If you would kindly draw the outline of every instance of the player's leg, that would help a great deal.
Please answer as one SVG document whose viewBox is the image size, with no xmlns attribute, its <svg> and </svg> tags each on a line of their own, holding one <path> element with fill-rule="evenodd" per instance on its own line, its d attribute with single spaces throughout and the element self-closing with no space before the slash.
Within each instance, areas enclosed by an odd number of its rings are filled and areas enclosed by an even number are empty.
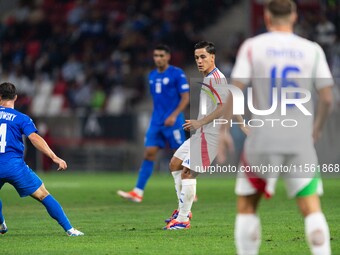
<svg viewBox="0 0 340 255">
<path fill-rule="evenodd" d="M 174 222 L 170 222 L 165 229 L 173 229 L 190 228 L 190 215 L 192 218 L 191 211 L 192 205 L 196 196 L 196 178 L 200 172 L 204 172 L 207 167 L 209 166 L 216 156 L 217 153 L 218 135 L 208 135 L 203 133 L 201 134 L 195 134 L 189 139 L 176 151 L 175 156 L 180 159 L 181 159 L 183 168 L 181 176 L 182 182 L 182 186 L 179 201 L 179 211 L 178 216 Z"/>
<path fill-rule="evenodd" d="M 12 170 L 13 172 L 10 177 L 7 178 L 9 183 L 14 186 L 21 197 L 25 197 L 29 195 L 42 203 L 45 207 L 52 218 L 56 219 L 59 224 L 63 227 L 65 231 L 72 230 L 73 229 L 61 206 L 49 193 L 46 189 L 41 179 L 22 161 L 22 162 L 17 163 L 17 167 Z M 78 231 L 75 235 L 81 235 L 84 234 Z"/>
<path fill-rule="evenodd" d="M 151 176 L 153 171 L 154 165 L 159 149 L 165 147 L 165 139 L 162 135 L 162 126 L 150 126 L 146 134 L 145 139 L 145 143 L 144 158 L 140 168 L 138 176 L 135 187 L 132 191 L 128 192 L 123 191 L 118 189 L 117 194 L 121 197 L 134 202 L 142 202 L 145 187 L 148 181 Z"/>
<path fill-rule="evenodd" d="M 188 139 L 178 148 L 171 159 L 169 164 L 169 168 L 171 172 L 174 179 L 176 193 L 179 202 L 182 186 L 182 178 L 181 178 L 183 166 L 182 165 L 183 161 L 188 153 L 190 153 L 190 139 Z"/>
<path fill-rule="evenodd" d="M 166 138 L 169 144 L 171 149 L 175 150 L 174 155 L 170 161 L 169 168 L 171 172 L 174 179 L 176 192 L 178 198 L 179 200 L 181 188 L 181 172 L 183 168 L 182 163 L 185 156 L 189 151 L 189 143 L 190 139 L 186 140 L 185 133 L 182 127 L 184 120 L 185 119 L 176 121 L 178 122 L 174 126 L 164 129 L 163 134 Z"/>
<path fill-rule="evenodd" d="M 143 197 L 145 187 L 148 181 L 152 174 L 154 166 L 154 163 L 156 159 L 158 151 L 159 151 L 159 147 L 155 146 L 146 147 L 144 153 L 144 158 L 141 166 L 136 184 L 134 191 L 140 196 Z"/>
<path fill-rule="evenodd" d="M 182 187 L 180 196 L 179 211 L 178 215 L 177 220 L 181 222 L 185 222 L 189 221 L 189 214 L 191 211 L 192 206 L 196 193 L 196 185 L 197 183 L 196 178 L 198 175 L 198 173 L 193 171 L 186 167 L 184 167 L 182 171 L 182 176 L 181 174 L 182 182 Z"/>
<path fill-rule="evenodd" d="M 330 239 L 330 234 L 328 225 L 325 217 L 321 209 L 319 197 L 316 193 L 316 186 L 319 179 L 315 177 L 297 196 L 297 203 L 300 209 L 301 213 L 304 217 L 305 229 L 305 235 L 311 251 L 315 255 L 327 255 L 331 254 Z"/>
<path fill-rule="evenodd" d="M 330 234 L 327 222 L 321 208 L 319 196 L 323 193 L 322 181 L 320 178 L 319 173 L 315 173 L 315 169 L 311 168 L 302 173 L 296 174 L 292 172 L 290 178 L 285 178 L 285 184 L 286 184 L 289 197 L 295 197 L 300 211 L 304 218 L 306 239 L 311 251 L 311 253 L 316 255 L 321 254 L 326 255 L 331 254 L 330 239 Z M 291 165 L 305 165 L 305 163 L 310 166 L 317 166 L 318 162 L 315 149 L 312 146 L 310 149 L 306 149 L 301 153 L 291 156 L 290 161 Z M 298 178 L 292 178 L 298 176 Z"/>
<path fill-rule="evenodd" d="M 168 229 L 172 230 L 181 229 L 186 229 L 190 228 L 190 220 L 192 216 L 191 211 L 192 205 L 195 197 L 196 191 L 196 178 L 198 174 L 186 167 L 184 167 L 181 175 L 182 181 L 182 185 L 180 197 L 179 202 L 178 216 L 170 221 L 164 229 L 166 230 Z"/>
<path fill-rule="evenodd" d="M 0 199 L 0 234 L 5 234 L 8 230 L 8 229 L 6 225 L 4 217 L 2 211 L 2 202 Z"/>
<path fill-rule="evenodd" d="M 261 241 L 261 225 L 260 220 L 256 213 L 257 209 L 262 193 L 259 192 L 252 195 L 244 196 L 238 196 L 237 203 L 237 212 L 235 224 L 235 242 L 237 250 L 237 254 L 242 255 L 253 255 L 258 254 Z"/>
<path fill-rule="evenodd" d="M 50 194 L 49 193 L 45 187 L 43 183 L 36 191 L 31 194 L 32 197 L 42 203 L 51 217 L 56 220 L 69 236 L 77 236 L 84 235 L 83 233 L 73 228 L 69 220 L 63 210 L 63 209 L 57 200 Z"/>
<path fill-rule="evenodd" d="M 181 186 L 182 182 L 181 176 L 182 168 L 183 168 L 181 164 L 182 164 L 183 161 L 180 159 L 174 156 L 173 156 L 170 161 L 169 166 L 170 171 L 173 177 L 175 186 L 175 190 L 177 195 L 178 201 L 180 197 Z"/>
<path fill-rule="evenodd" d="M 144 153 L 144 158 L 140 168 L 136 184 L 132 191 L 127 192 L 120 190 L 117 191 L 117 194 L 123 198 L 135 202 L 142 202 L 145 187 L 152 174 L 157 154 L 159 150 L 159 147 L 153 146 L 149 146 L 151 147 L 146 147 Z"/>
<path fill-rule="evenodd" d="M 183 161 L 188 153 L 189 153 L 189 149 L 190 139 L 189 139 L 183 143 L 179 149 L 175 152 L 173 157 L 171 159 L 169 164 L 169 168 L 171 172 L 174 179 L 175 189 L 177 197 L 178 205 L 177 209 L 174 210 L 172 214 L 169 218 L 164 221 L 168 223 L 172 220 L 177 218 L 178 216 L 181 200 L 180 201 L 182 186 L 182 173 L 183 167 L 182 165 Z M 189 221 L 192 217 L 192 213 L 190 211 L 188 215 Z"/>
<path fill-rule="evenodd" d="M 260 178 L 253 173 L 249 173 L 244 171 L 240 171 L 237 177 L 235 191 L 238 197 L 237 204 L 237 212 L 235 224 L 235 242 L 237 250 L 237 254 L 241 255 L 246 254 L 258 254 L 261 243 L 261 224 L 260 219 L 256 213 L 259 202 L 262 195 L 270 196 L 274 193 L 276 181 L 276 178 Z M 245 153 L 241 158 L 241 164 L 244 170 L 248 166 L 260 165 L 261 163 L 265 165 L 272 164 L 270 165 L 278 164 L 282 159 L 282 157 L 275 155 L 266 155 Z"/>
<path fill-rule="evenodd" d="M 4 217 L 2 211 L 2 202 L 0 198 L 0 223 L 1 225 L 4 221 Z"/>
<path fill-rule="evenodd" d="M 237 204 L 237 213 L 235 223 L 235 228 L 234 232 L 235 238 L 235 243 L 237 251 L 237 254 L 241 255 L 248 254 L 258 254 L 261 242 L 261 225 L 260 220 L 256 213 L 258 204 L 263 193 L 257 191 L 257 189 L 249 179 L 246 174 L 240 172 L 236 181 L 236 194 L 238 195 Z"/>
</svg>

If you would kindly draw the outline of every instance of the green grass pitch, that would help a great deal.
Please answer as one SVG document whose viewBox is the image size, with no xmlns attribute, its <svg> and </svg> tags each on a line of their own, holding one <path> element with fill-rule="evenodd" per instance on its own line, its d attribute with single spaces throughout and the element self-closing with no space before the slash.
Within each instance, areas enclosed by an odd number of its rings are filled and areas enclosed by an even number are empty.
<svg viewBox="0 0 340 255">
<path fill-rule="evenodd" d="M 86 234 L 82 237 L 67 237 L 57 223 L 49 217 L 42 205 L 31 198 L 21 199 L 10 185 L 6 184 L 0 192 L 0 197 L 3 202 L 3 210 L 9 230 L 7 234 L 0 236 L 0 248 L 1 254 L 145 254 L 236 254 L 233 237 L 235 213 L 234 179 L 223 176 L 198 176 L 197 193 L 200 200 L 193 205 L 193 213 L 192 226 L 191 230 L 171 231 L 165 231 L 161 229 L 165 224 L 164 219 L 168 217 L 176 207 L 176 202 L 172 175 L 156 173 L 150 180 L 146 190 L 143 203 L 138 204 L 125 201 L 116 195 L 116 189 L 123 189 L 128 190 L 134 186 L 136 175 L 128 174 L 98 174 L 66 172 L 40 175 L 47 188 L 62 205 L 69 218 L 74 226 Z M 299 214 L 294 200 L 287 200 L 283 184 L 279 181 L 276 196 L 268 201 L 263 199 L 259 212 L 262 223 L 262 243 L 260 254 L 292 254 L 296 255 L 310 254 L 304 238 L 303 219 Z M 325 195 L 322 199 L 322 205 L 331 229 L 331 242 L 333 254 L 340 254 L 339 225 L 340 205 L 339 179 L 324 179 L 324 185 Z"/>
</svg>

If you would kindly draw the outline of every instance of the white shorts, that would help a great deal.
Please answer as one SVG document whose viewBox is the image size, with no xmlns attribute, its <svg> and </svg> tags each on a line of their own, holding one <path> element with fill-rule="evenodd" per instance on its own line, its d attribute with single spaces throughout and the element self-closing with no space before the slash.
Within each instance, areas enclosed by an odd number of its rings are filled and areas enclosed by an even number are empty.
<svg viewBox="0 0 340 255">
<path fill-rule="evenodd" d="M 186 140 L 174 154 L 175 157 L 183 161 L 181 165 L 193 171 L 200 173 L 203 173 L 207 171 L 207 167 L 209 167 L 215 158 L 217 154 L 218 140 L 218 134 L 196 133 L 190 138 Z"/>
<path fill-rule="evenodd" d="M 284 180 L 288 197 L 293 198 L 315 178 L 318 168 L 317 156 L 314 148 L 304 151 L 299 154 L 280 154 L 246 153 L 242 157 L 237 178 L 235 190 L 236 194 L 242 196 L 251 195 L 262 191 L 267 197 L 271 197 L 275 192 L 276 183 L 280 175 L 284 178 Z M 317 192 L 321 196 L 323 192 L 322 181 L 320 179 L 318 183 Z M 254 165 L 256 168 L 249 171 Z"/>
</svg>

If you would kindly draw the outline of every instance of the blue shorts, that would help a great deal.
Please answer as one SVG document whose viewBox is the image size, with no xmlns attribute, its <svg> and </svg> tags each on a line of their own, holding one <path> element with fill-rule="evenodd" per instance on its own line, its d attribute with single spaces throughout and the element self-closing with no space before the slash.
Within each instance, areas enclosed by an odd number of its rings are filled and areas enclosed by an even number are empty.
<svg viewBox="0 0 340 255">
<path fill-rule="evenodd" d="M 181 145 L 186 139 L 185 133 L 183 129 L 182 124 L 174 124 L 176 125 L 170 127 L 162 126 L 150 125 L 145 137 L 145 147 L 158 146 L 156 147 L 164 148 L 166 144 L 167 141 L 171 149 L 178 149 Z"/>
<path fill-rule="evenodd" d="M 23 159 L 14 159 L 9 162 L 1 165 L 0 170 L 0 190 L 5 183 L 9 183 L 14 186 L 21 198 L 22 197 L 28 196 L 32 194 L 42 185 L 42 181 L 26 164 Z"/>
</svg>

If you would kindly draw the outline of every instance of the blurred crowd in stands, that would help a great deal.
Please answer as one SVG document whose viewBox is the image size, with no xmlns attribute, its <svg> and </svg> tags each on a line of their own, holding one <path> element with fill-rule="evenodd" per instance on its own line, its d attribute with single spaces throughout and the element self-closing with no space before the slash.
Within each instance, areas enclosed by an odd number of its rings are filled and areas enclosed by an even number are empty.
<svg viewBox="0 0 340 255">
<path fill-rule="evenodd" d="M 16 84 L 20 91 L 21 97 L 17 105 L 21 110 L 28 111 L 34 98 L 54 95 L 58 98 L 53 106 L 76 111 L 86 111 L 90 109 L 104 109 L 108 102 L 110 95 L 114 96 L 111 107 L 112 113 L 120 109 L 119 101 L 124 103 L 127 98 L 130 105 L 144 98 L 146 93 L 146 74 L 153 67 L 152 54 L 152 49 L 158 42 L 164 42 L 172 46 L 172 63 L 183 67 L 188 59 L 192 60 L 192 45 L 200 39 L 199 31 L 212 22 L 218 15 L 218 11 L 230 5 L 234 0 L 215 0 L 211 1 L 191 0 L 180 0 L 176 1 L 166 0 L 75 0 L 71 1 L 61 0 L 21 0 L 15 10 L 6 15 L 0 26 L 1 54 L 1 80 L 10 80 Z M 50 100 L 37 99 L 36 106 L 38 113 L 40 108 L 49 104 Z M 50 86 L 51 88 L 39 88 L 43 86 Z"/>
<path fill-rule="evenodd" d="M 3 17 L 0 26 L 0 81 L 8 80 L 16 84 L 20 93 L 19 101 L 16 106 L 22 111 L 36 115 L 50 114 L 62 112 L 87 112 L 94 109 L 114 114 L 123 111 L 144 99 L 148 93 L 147 74 L 153 68 L 152 49 L 159 42 L 168 43 L 172 49 L 172 64 L 183 66 L 193 62 L 192 55 L 193 44 L 205 36 L 200 32 L 209 25 L 211 26 L 221 13 L 237 1 L 233 0 L 124 0 L 19 0 L 17 8 Z M 336 1 L 323 0 L 322 10 L 307 10 L 301 14 L 296 30 L 298 34 L 318 42 L 324 47 L 335 76 L 340 77 L 340 8 Z M 233 64 L 238 47 L 245 37 L 241 32 L 230 39 L 221 66 L 228 76 Z"/>
</svg>

